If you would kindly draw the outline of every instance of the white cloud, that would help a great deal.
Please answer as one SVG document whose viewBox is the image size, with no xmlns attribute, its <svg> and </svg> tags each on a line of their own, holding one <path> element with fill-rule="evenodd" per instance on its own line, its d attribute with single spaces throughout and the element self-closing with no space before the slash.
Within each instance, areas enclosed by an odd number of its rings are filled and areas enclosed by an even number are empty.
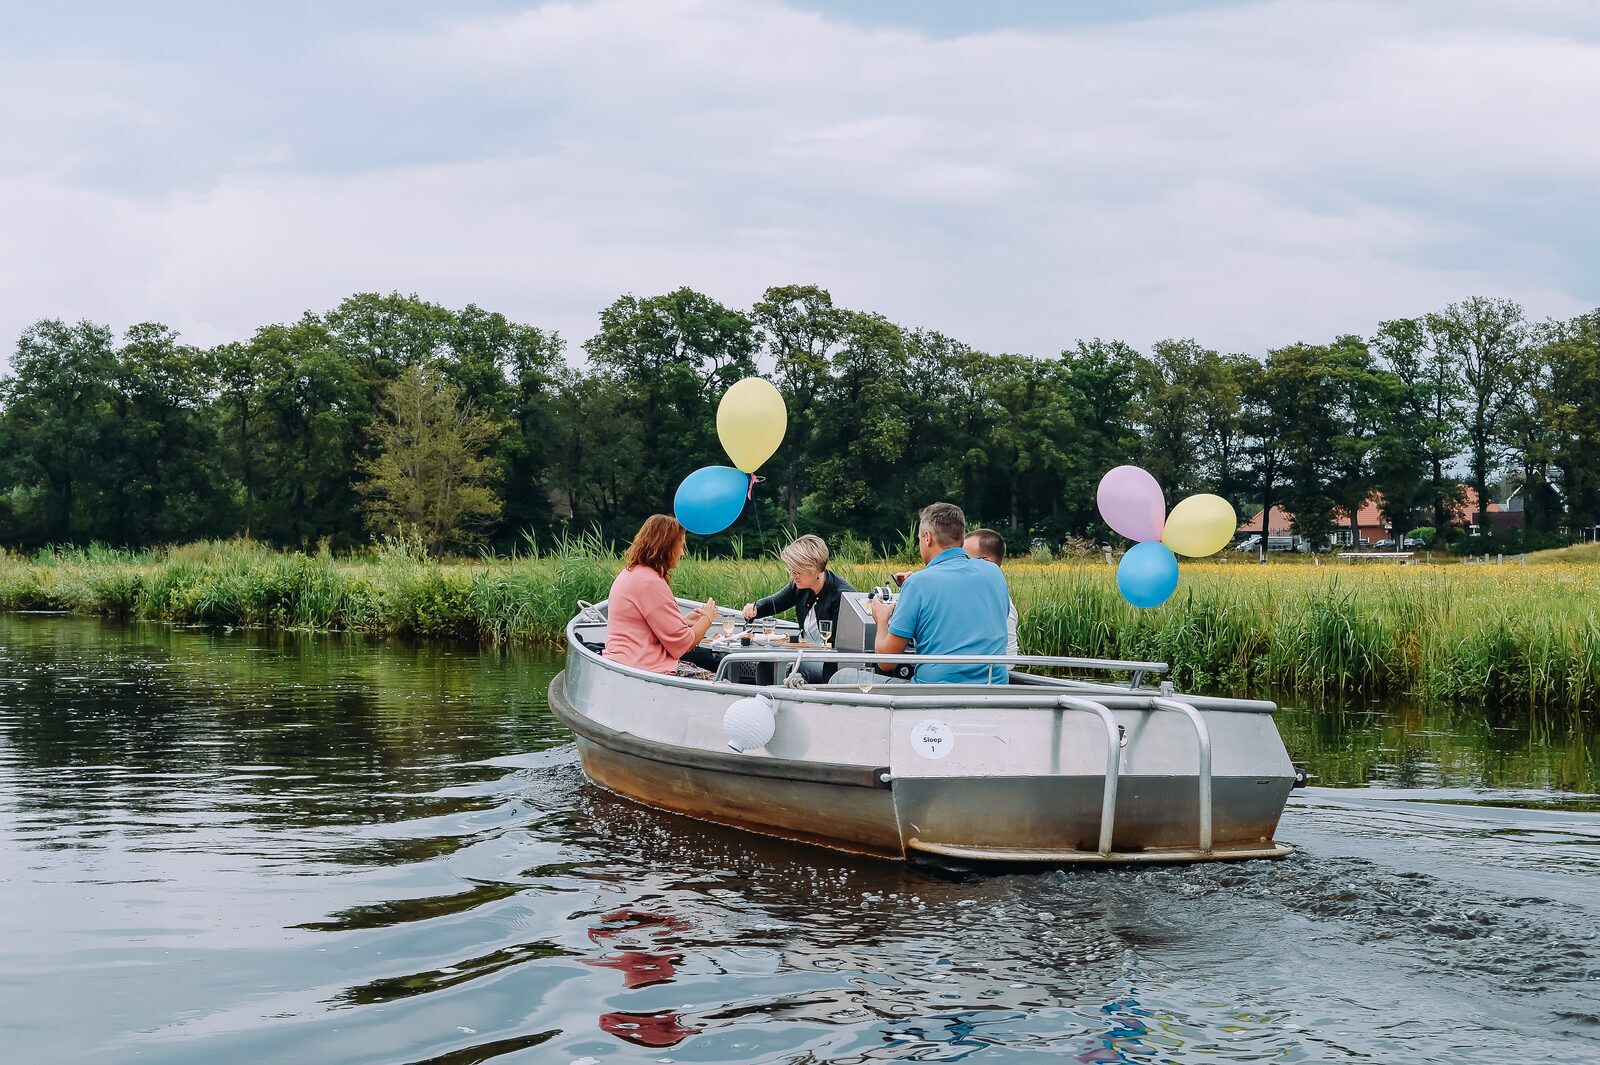
<svg viewBox="0 0 1600 1065">
<path fill-rule="evenodd" d="M 473 300 L 583 341 L 612 297 L 690 285 L 745 306 L 768 284 L 817 281 L 844 303 L 947 331 L 983 348 L 1049 353 L 1084 335 L 1148 341 L 1180 334 L 1239 351 L 1329 336 L 1476 293 L 1518 297 L 1534 315 L 1567 315 L 1597 303 L 1592 205 L 1600 180 L 1600 29 L 1584 9 L 1554 2 L 1517 7 L 1285 2 L 1089 28 L 929 37 L 903 29 L 870 29 L 754 0 L 605 0 L 545 5 L 517 15 L 311 41 L 299 52 L 239 66 L 175 70 L 127 59 L 102 69 L 64 53 L 0 78 L 0 236 L 0 338 L 43 316 L 168 321 L 202 343 L 233 337 L 361 290 L 398 288 L 457 306 Z"/>
</svg>

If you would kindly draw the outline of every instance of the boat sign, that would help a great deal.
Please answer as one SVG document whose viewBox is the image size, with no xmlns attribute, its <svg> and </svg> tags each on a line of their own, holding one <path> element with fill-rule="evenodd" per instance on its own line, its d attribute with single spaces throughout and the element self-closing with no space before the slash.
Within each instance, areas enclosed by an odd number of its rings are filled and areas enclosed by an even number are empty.
<svg viewBox="0 0 1600 1065">
<path fill-rule="evenodd" d="M 917 754 L 926 759 L 942 759 L 948 756 L 953 748 L 955 736 L 954 731 L 948 723 L 933 719 L 918 721 L 911 733 L 912 745 Z"/>
</svg>

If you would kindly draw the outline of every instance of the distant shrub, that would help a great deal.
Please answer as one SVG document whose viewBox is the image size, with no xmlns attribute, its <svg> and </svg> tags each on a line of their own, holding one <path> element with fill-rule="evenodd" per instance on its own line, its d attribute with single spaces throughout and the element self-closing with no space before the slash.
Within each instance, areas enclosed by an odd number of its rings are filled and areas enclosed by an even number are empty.
<svg viewBox="0 0 1600 1065">
<path fill-rule="evenodd" d="M 864 564 L 873 561 L 876 557 L 871 541 L 859 538 L 851 532 L 846 532 L 839 539 L 831 553 L 834 559 L 845 563 Z"/>
<path fill-rule="evenodd" d="M 1067 537 L 1063 543 L 1059 554 L 1062 559 L 1085 560 L 1099 560 L 1104 558 L 1105 553 L 1101 545 L 1094 540 L 1081 537 Z"/>
</svg>

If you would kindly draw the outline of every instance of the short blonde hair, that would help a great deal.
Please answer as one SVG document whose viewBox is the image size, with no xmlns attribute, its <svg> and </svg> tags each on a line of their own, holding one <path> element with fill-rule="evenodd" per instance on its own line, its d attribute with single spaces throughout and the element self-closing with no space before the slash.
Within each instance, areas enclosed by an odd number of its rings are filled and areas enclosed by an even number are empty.
<svg viewBox="0 0 1600 1065">
<path fill-rule="evenodd" d="M 820 537 L 808 534 L 800 537 L 780 551 L 780 558 L 788 567 L 797 570 L 820 572 L 826 569 L 830 556 L 829 550 L 825 542 Z"/>
</svg>

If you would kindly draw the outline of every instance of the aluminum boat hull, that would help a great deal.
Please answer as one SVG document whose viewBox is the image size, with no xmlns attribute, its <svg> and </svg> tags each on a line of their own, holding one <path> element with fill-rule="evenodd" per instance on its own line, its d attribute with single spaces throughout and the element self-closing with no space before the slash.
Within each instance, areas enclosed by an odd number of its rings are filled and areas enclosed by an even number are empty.
<svg viewBox="0 0 1600 1065">
<path fill-rule="evenodd" d="M 573 732 L 585 774 L 602 788 L 653 807 L 732 827 L 894 860 L 924 854 L 994 862 L 1170 862 L 1279 857 L 1290 851 L 1273 840 L 1295 773 L 1268 711 L 1213 708 L 1229 701 L 1179 698 L 1196 707 L 1210 744 L 1209 847 L 1202 834 L 1199 728 L 1181 713 L 1137 707 L 1158 693 L 1052 681 L 1000 686 L 882 685 L 865 695 L 835 686 L 795 690 L 690 680 L 647 673 L 604 659 L 570 631 L 566 667 L 550 684 L 552 712 Z M 737 754 L 723 740 L 722 717 L 730 703 L 760 690 L 776 703 L 777 731 L 765 749 Z M 1105 704 L 1120 731 L 1112 804 L 1105 804 L 1109 737 L 1101 719 L 1050 702 L 1074 691 Z M 952 746 L 932 757 L 917 738 L 931 721 L 944 729 Z M 1102 829 L 1109 813 L 1109 847 Z"/>
</svg>

